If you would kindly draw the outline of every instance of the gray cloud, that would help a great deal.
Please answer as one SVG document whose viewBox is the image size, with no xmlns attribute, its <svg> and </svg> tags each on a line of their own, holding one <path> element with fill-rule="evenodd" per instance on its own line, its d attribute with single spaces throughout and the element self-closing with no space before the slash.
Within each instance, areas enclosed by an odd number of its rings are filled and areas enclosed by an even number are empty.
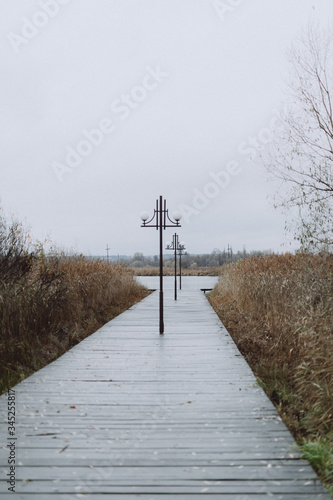
<svg viewBox="0 0 333 500">
<path fill-rule="evenodd" d="M 180 233 L 191 253 L 206 252 L 232 244 L 236 248 L 279 248 L 284 239 L 284 217 L 272 208 L 268 199 L 272 194 L 274 186 L 267 184 L 262 167 L 250 159 L 249 147 L 253 148 L 253 140 L 265 140 L 273 118 L 283 99 L 283 80 L 287 74 L 286 48 L 311 18 L 325 24 L 332 18 L 331 0 L 256 0 L 219 2 L 230 7 L 220 16 L 213 1 L 201 0 L 111 0 L 62 0 L 16 0 L 3 3 L 0 24 L 0 54 L 2 62 L 0 130 L 1 134 L 1 172 L 0 195 L 2 205 L 30 223 L 37 238 L 50 234 L 55 243 L 91 254 L 102 254 L 108 241 L 112 253 L 158 253 L 158 244 L 155 232 L 140 229 L 139 213 L 143 210 L 152 211 L 160 193 L 166 197 L 171 211 L 184 204 L 190 206 L 197 191 L 203 193 L 208 183 L 214 181 L 210 174 L 225 171 L 229 161 L 238 162 L 241 172 L 210 199 L 206 207 L 186 220 Z M 91 143 L 75 166 L 66 164 L 66 154 L 83 140 Z M 156 70 L 158 65 L 168 76 L 153 89 L 144 88 L 153 85 L 146 69 Z M 15 46 L 13 33 L 21 37 L 34 29 L 28 23 L 37 23 L 37 33 L 27 41 Z M 107 117 L 114 125 L 113 133 L 91 134 Z M 54 170 L 55 161 L 70 168 L 60 183 Z"/>
</svg>

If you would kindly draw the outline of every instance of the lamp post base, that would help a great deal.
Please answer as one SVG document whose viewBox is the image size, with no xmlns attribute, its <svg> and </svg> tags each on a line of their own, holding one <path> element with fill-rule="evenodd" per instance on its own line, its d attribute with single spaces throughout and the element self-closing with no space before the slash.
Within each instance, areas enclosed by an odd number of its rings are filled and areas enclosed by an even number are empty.
<svg viewBox="0 0 333 500">
<path fill-rule="evenodd" d="M 163 291 L 160 291 L 159 296 L 159 309 L 160 313 L 159 324 L 159 331 L 161 335 L 164 333 L 164 328 L 163 309 Z"/>
</svg>

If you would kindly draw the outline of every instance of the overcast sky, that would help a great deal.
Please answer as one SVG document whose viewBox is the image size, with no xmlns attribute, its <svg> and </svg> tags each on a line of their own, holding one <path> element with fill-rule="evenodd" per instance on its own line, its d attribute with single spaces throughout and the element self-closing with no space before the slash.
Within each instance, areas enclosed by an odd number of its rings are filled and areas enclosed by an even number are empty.
<svg viewBox="0 0 333 500">
<path fill-rule="evenodd" d="M 267 181 L 266 172 L 256 160 L 258 146 L 270 140 L 279 110 L 285 98 L 284 83 L 288 74 L 287 49 L 309 22 L 331 23 L 333 12 L 332 0 L 108 0 L 1 0 L 0 36 L 1 84 L 0 100 L 1 164 L 0 203 L 7 213 L 13 213 L 30 226 L 35 238 L 42 239 L 48 236 L 60 247 L 94 255 L 104 255 L 107 243 L 111 254 L 158 253 L 157 230 L 141 228 L 139 215 L 143 210 L 153 213 L 156 197 L 166 197 L 170 213 L 180 209 L 183 213 L 182 227 L 178 232 L 190 253 L 204 253 L 230 245 L 234 248 L 287 250 L 288 237 L 284 233 L 284 216 L 274 209 L 270 200 L 276 187 Z M 171 239 L 173 229 L 165 230 L 165 240 Z"/>
</svg>

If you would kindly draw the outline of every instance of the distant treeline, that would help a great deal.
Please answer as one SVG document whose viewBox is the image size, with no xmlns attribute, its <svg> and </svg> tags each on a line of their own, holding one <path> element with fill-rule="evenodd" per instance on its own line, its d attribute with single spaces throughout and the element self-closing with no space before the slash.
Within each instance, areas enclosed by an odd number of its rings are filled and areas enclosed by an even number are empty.
<svg viewBox="0 0 333 500">
<path fill-rule="evenodd" d="M 274 253 L 270 250 L 264 251 L 259 250 L 255 251 L 247 252 L 245 248 L 241 251 L 234 252 L 232 247 L 228 246 L 228 248 L 222 251 L 219 249 L 215 249 L 209 254 L 190 254 L 185 251 L 182 255 L 182 266 L 184 269 L 200 267 L 214 267 L 221 266 L 228 263 L 235 262 L 244 258 L 257 257 Z M 134 268 L 147 267 L 157 267 L 159 264 L 159 255 L 149 256 L 145 256 L 143 253 L 137 252 L 132 256 L 117 256 L 113 255 L 109 256 L 109 260 L 113 262 L 115 261 Z M 163 256 L 164 264 L 167 267 L 173 265 L 174 253 L 171 252 Z M 103 258 L 100 255 L 98 258 Z M 104 256 L 105 260 L 108 257 Z"/>
</svg>

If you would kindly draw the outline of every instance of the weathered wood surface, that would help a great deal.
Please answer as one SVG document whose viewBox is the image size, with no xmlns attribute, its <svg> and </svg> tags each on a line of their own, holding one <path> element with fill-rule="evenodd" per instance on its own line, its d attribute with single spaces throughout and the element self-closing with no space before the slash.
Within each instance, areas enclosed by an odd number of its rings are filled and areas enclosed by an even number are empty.
<svg viewBox="0 0 333 500">
<path fill-rule="evenodd" d="M 275 497 L 285 500 L 308 500 L 329 498 L 308 463 L 301 459 L 291 436 L 255 379 L 251 371 L 200 289 L 214 286 L 215 278 L 184 278 L 177 302 L 173 300 L 173 278 L 165 278 L 165 336 L 158 334 L 158 291 L 109 323 L 56 361 L 16 386 L 18 479 L 15 494 L 8 492 L 6 480 L 8 452 L 7 447 L 6 396 L 0 398 L 2 447 L 0 451 L 0 493 L 2 499 L 18 498 L 23 500 L 66 499 L 82 498 L 100 500 L 110 497 L 117 499 L 199 499 L 249 500 Z M 145 277 L 144 282 L 151 288 L 158 288 L 158 279 Z"/>
</svg>

